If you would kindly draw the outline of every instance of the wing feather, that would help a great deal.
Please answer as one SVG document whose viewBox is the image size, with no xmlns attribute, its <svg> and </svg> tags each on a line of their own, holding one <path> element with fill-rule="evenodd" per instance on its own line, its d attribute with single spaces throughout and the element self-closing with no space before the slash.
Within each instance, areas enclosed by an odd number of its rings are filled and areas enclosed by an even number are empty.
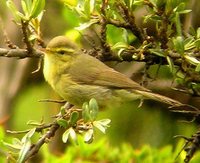
<svg viewBox="0 0 200 163">
<path fill-rule="evenodd" d="M 76 58 L 67 73 L 69 73 L 73 80 L 74 80 L 79 83 L 84 84 L 96 85 L 100 86 L 111 87 L 121 89 L 129 89 L 145 91 L 149 91 L 149 90 L 141 86 L 137 83 L 133 81 L 123 74 L 120 73 L 109 67 L 95 58 L 86 54 L 82 54 L 77 56 L 79 58 Z M 82 66 L 79 70 L 80 65 L 82 65 Z"/>
</svg>

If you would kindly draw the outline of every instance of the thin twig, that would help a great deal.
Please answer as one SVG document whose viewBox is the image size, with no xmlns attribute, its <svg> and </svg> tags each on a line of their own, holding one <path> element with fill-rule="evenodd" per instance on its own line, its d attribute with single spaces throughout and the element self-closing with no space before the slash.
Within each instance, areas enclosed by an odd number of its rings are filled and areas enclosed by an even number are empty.
<svg viewBox="0 0 200 163">
<path fill-rule="evenodd" d="M 66 100 L 61 100 L 47 99 L 40 99 L 42 100 L 38 100 L 38 102 L 49 102 L 58 103 L 62 103 L 60 104 L 66 103 Z"/>
</svg>

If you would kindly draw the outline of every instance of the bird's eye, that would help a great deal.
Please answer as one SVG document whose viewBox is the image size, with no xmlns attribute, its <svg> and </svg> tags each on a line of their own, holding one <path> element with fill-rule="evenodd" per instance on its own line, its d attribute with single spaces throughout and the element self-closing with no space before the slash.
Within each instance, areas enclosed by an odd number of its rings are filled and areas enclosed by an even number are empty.
<svg viewBox="0 0 200 163">
<path fill-rule="evenodd" d="M 65 54 L 65 51 L 63 50 L 61 50 L 57 52 L 60 54 L 63 55 Z"/>
</svg>

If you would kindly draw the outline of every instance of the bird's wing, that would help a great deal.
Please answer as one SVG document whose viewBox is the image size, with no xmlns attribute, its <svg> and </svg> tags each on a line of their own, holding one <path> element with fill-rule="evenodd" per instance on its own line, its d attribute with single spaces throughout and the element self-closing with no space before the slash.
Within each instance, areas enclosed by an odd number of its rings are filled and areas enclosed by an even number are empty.
<svg viewBox="0 0 200 163">
<path fill-rule="evenodd" d="M 127 77 L 123 74 L 120 73 L 109 67 L 95 58 L 91 56 L 84 54 L 80 54 L 74 61 L 67 73 L 69 73 L 73 80 L 74 80 L 79 83 L 86 84 L 94 85 L 111 87 L 116 88 L 122 88 L 139 90 L 144 91 L 149 91 L 149 90 L 141 86 Z"/>
</svg>

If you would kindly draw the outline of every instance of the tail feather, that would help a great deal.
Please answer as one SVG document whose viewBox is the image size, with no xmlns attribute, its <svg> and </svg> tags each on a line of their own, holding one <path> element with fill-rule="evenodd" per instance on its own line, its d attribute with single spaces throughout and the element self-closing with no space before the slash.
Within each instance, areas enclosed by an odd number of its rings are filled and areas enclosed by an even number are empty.
<svg viewBox="0 0 200 163">
<path fill-rule="evenodd" d="M 134 91 L 139 94 L 140 94 L 145 98 L 154 100 L 162 103 L 165 103 L 171 106 L 169 107 L 171 111 L 176 112 L 189 113 L 195 116 L 198 115 L 200 115 L 200 110 L 194 106 L 188 105 L 189 104 L 184 104 L 178 101 L 168 97 L 158 94 L 151 92 L 146 91 L 142 91 L 136 90 L 138 91 Z"/>
<path fill-rule="evenodd" d="M 178 101 L 162 95 L 157 94 L 152 92 L 144 91 L 136 90 L 138 91 L 134 91 L 140 94 L 145 98 L 150 99 L 161 102 L 161 103 L 165 103 L 173 107 L 176 107 L 186 105 Z"/>
</svg>

